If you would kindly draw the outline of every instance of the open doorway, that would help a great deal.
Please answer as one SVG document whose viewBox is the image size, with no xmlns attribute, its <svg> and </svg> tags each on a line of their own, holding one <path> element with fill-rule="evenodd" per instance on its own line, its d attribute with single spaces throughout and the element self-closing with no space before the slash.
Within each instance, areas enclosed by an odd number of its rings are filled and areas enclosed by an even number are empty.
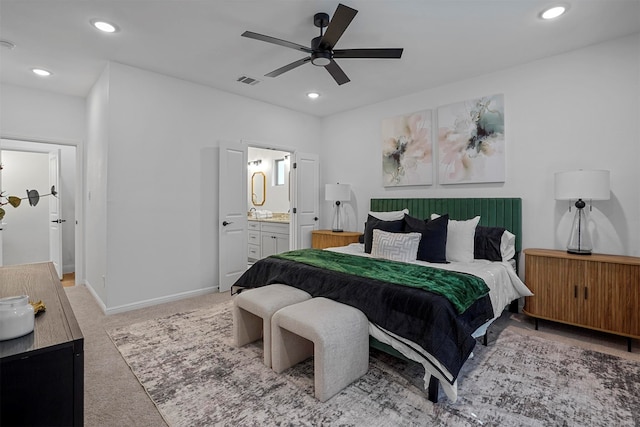
<svg viewBox="0 0 640 427">
<path fill-rule="evenodd" d="M 2 190 L 8 195 L 15 195 L 19 197 L 26 197 L 25 189 L 36 189 L 42 195 L 49 193 L 50 166 L 49 153 L 53 151 L 59 152 L 60 177 L 57 188 L 61 202 L 59 219 L 66 222 L 60 222 L 62 248 L 59 255 L 61 273 L 67 279 L 71 276 L 71 284 L 75 283 L 76 261 L 75 227 L 76 197 L 76 147 L 64 145 L 2 139 L 0 143 L 0 160 L 3 164 L 2 179 Z M 25 199 L 18 208 L 5 206 L 6 215 L 3 221 L 0 239 L 0 265 L 9 265 L 51 261 L 50 228 L 48 197 L 43 197 L 36 206 L 30 206 Z"/>
<path fill-rule="evenodd" d="M 288 251 L 290 247 L 290 215 L 291 205 L 290 162 L 291 152 L 249 146 L 247 154 L 248 162 L 247 168 L 248 198 L 247 202 L 248 220 L 248 265 L 252 264 L 259 259 L 278 253 Z"/>
<path fill-rule="evenodd" d="M 272 211 L 270 220 L 257 221 L 256 217 L 252 200 L 248 166 L 255 162 L 255 166 L 261 165 L 263 159 L 253 158 L 249 162 L 248 151 L 249 146 L 256 148 L 256 144 L 250 144 L 241 140 L 239 144 L 232 141 L 219 141 L 218 177 L 219 201 L 218 209 L 219 255 L 219 292 L 228 291 L 236 280 L 247 270 L 247 245 L 255 245 L 259 248 L 249 246 L 249 252 L 253 248 L 260 251 L 253 254 L 253 259 L 263 259 L 262 243 L 276 251 L 311 247 L 312 231 L 317 229 L 319 217 L 319 160 L 317 154 L 289 151 L 290 174 L 285 173 L 290 190 L 286 189 L 290 206 L 288 214 L 283 224 L 278 224 L 272 215 L 276 213 L 286 213 Z M 267 210 L 266 204 L 271 198 L 272 191 L 268 185 L 270 178 L 264 172 L 264 181 L 259 182 L 260 188 L 265 188 L 263 210 Z M 288 239 L 278 239 L 276 235 L 269 236 L 268 232 L 288 235 Z M 250 231 L 255 240 L 250 242 L 247 237 Z M 281 154 L 286 157 L 287 151 L 281 149 Z M 288 245 L 279 249 L 280 243 Z M 288 167 L 284 167 L 285 172 L 289 171 Z M 273 230 L 274 226 L 280 230 Z"/>
</svg>

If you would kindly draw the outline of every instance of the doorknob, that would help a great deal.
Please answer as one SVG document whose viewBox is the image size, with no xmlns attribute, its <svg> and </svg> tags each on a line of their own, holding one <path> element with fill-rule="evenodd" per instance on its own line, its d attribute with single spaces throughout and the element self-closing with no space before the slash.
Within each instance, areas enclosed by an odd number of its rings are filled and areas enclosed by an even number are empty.
<svg viewBox="0 0 640 427">
<path fill-rule="evenodd" d="M 51 221 L 53 223 L 63 223 L 67 221 L 63 219 L 59 219 Z"/>
<path fill-rule="evenodd" d="M 319 218 L 318 217 L 314 217 L 314 221 L 318 221 Z"/>
<path fill-rule="evenodd" d="M 222 225 L 225 226 L 226 226 L 233 223 L 234 222 L 223 221 Z"/>
</svg>

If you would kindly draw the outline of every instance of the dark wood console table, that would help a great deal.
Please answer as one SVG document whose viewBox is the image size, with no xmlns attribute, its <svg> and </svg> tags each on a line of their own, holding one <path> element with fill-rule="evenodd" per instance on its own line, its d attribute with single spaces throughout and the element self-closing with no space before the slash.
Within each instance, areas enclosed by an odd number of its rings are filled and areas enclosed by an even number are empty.
<svg viewBox="0 0 640 427">
<path fill-rule="evenodd" d="M 83 426 L 84 384 L 84 369 L 83 336 L 52 263 L 41 263 L 0 267 L 0 297 L 28 294 L 30 302 L 42 300 L 46 307 L 46 311 L 37 315 L 33 332 L 25 336 L 0 342 L 0 425 L 15 426 Z"/>
</svg>

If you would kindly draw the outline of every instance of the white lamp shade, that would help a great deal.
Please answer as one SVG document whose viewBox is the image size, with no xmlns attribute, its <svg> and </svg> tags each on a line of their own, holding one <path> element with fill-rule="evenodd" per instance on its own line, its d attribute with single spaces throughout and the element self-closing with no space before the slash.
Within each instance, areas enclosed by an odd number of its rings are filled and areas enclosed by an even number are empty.
<svg viewBox="0 0 640 427">
<path fill-rule="evenodd" d="M 555 200 L 575 200 L 579 199 L 596 200 L 608 200 L 610 197 L 610 172 L 603 170 L 577 170 L 579 171 L 561 172 L 555 173 Z"/>
<path fill-rule="evenodd" d="M 349 201 L 350 197 L 351 189 L 349 184 L 336 184 L 325 184 L 325 200 L 330 201 Z"/>
</svg>

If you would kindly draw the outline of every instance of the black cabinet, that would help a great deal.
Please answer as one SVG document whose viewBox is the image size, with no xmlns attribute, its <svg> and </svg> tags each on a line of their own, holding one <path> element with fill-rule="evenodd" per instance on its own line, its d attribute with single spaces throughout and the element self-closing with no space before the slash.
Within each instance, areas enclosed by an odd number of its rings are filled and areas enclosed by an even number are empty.
<svg viewBox="0 0 640 427">
<path fill-rule="evenodd" d="M 83 337 L 63 288 L 51 263 L 0 267 L 0 297 L 28 294 L 31 301 L 43 301 L 47 310 L 36 317 L 33 332 L 25 336 L 0 342 L 0 426 L 83 426 L 84 362 Z"/>
</svg>

